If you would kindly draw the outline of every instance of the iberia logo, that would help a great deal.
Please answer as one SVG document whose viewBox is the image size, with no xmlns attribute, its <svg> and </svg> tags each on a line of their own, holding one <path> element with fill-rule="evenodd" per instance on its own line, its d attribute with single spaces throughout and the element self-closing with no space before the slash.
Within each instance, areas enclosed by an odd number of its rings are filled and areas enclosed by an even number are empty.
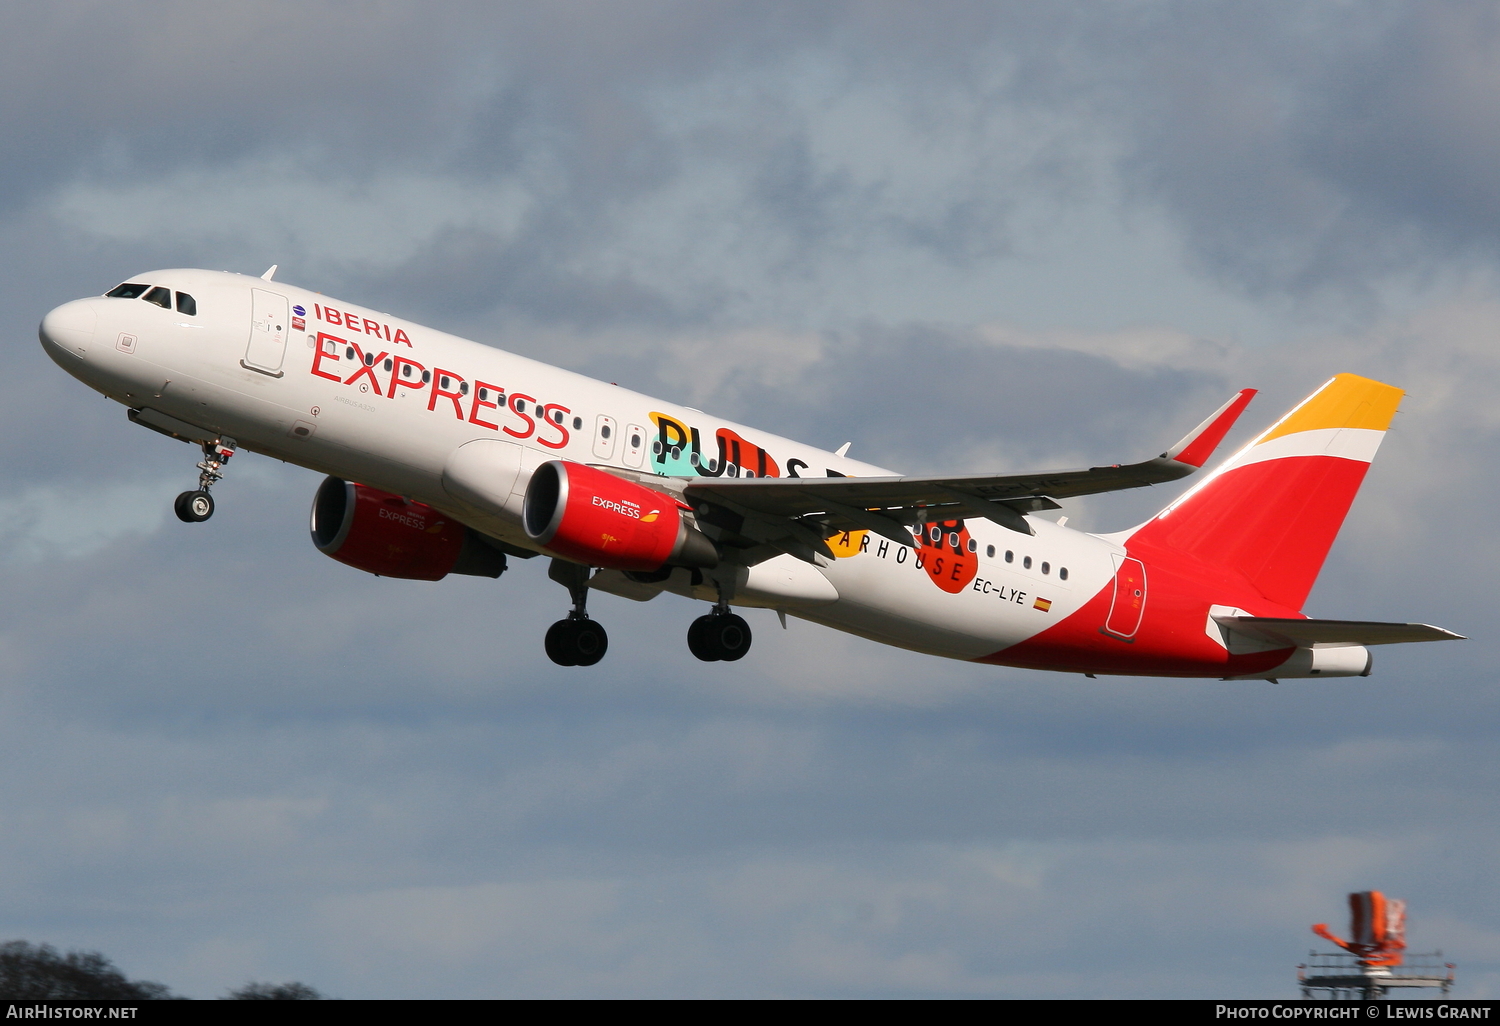
<svg viewBox="0 0 1500 1026">
<path fill-rule="evenodd" d="M 641 516 L 639 521 L 642 523 L 650 523 L 654 522 L 659 518 L 660 510 L 654 509 L 651 511 Z"/>
</svg>

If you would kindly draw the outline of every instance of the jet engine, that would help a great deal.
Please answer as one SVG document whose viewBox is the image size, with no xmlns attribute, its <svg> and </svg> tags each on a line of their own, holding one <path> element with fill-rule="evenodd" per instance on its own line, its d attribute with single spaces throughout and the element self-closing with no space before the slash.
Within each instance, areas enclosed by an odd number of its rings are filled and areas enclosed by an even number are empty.
<svg viewBox="0 0 1500 1026">
<path fill-rule="evenodd" d="M 435 581 L 451 573 L 497 578 L 506 570 L 506 554 L 486 540 L 482 535 L 429 506 L 390 493 L 330 476 L 319 486 L 311 513 L 311 536 L 316 549 L 343 563 L 378 576 Z"/>
<path fill-rule="evenodd" d="M 523 500 L 523 525 L 529 538 L 559 556 L 591 566 L 628 571 L 653 571 L 665 566 L 712 567 L 718 564 L 718 552 L 713 542 L 682 516 L 677 499 L 581 463 L 551 460 L 537 468 L 530 480 Z"/>
</svg>

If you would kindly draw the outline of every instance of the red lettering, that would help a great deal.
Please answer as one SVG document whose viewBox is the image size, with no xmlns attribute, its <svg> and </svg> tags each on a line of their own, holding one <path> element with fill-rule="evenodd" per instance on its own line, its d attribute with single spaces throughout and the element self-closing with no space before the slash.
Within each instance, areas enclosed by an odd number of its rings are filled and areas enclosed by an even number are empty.
<svg viewBox="0 0 1500 1026">
<path fill-rule="evenodd" d="M 380 337 L 381 333 L 379 324 L 367 318 L 363 319 L 364 333 L 371 334 Z"/>
<path fill-rule="evenodd" d="M 404 344 L 411 348 L 412 343 L 404 331 L 398 328 L 392 343 L 399 344 Z"/>
<path fill-rule="evenodd" d="M 391 341 L 391 337 L 389 325 L 384 325 L 384 336 L 387 341 Z"/>
<path fill-rule="evenodd" d="M 424 369 L 423 365 L 415 361 L 400 357 L 395 357 L 393 363 L 389 392 L 389 398 L 395 398 L 397 386 L 403 387 L 422 388 L 425 383 L 421 380 Z M 410 378 L 402 373 L 405 367 L 415 368 Z"/>
<path fill-rule="evenodd" d="M 324 308 L 324 319 L 329 323 L 335 325 L 343 325 L 343 320 L 340 312 L 332 308 Z"/>
<path fill-rule="evenodd" d="M 337 352 L 337 347 L 345 344 L 344 340 L 320 332 L 317 336 L 315 355 L 312 365 L 312 374 L 335 381 L 342 382 L 341 375 L 328 373 L 320 370 L 320 364 L 323 359 L 327 358 L 337 362 L 340 358 Z M 325 351 L 325 342 L 334 343 L 334 352 Z"/>
<path fill-rule="evenodd" d="M 491 423 L 478 418 L 478 410 L 482 407 L 498 410 L 500 404 L 482 399 L 482 395 L 489 391 L 494 391 L 498 397 L 503 397 L 503 390 L 495 386 L 482 381 L 475 381 L 474 394 L 470 415 L 468 419 L 469 423 L 495 430 L 499 428 L 498 423 Z"/>
<path fill-rule="evenodd" d="M 528 401 L 535 402 L 530 396 L 519 394 L 510 395 L 508 406 L 510 410 L 525 421 L 526 429 L 520 432 L 512 430 L 509 426 L 502 428 L 506 433 L 518 438 L 527 438 L 535 431 L 535 423 L 532 417 L 516 407 L 518 402 Z"/>
<path fill-rule="evenodd" d="M 361 366 L 349 379 L 345 380 L 344 384 L 352 384 L 361 377 L 368 377 L 377 395 L 384 395 L 380 388 L 374 373 L 374 365 L 384 359 L 388 354 L 383 352 L 368 362 L 357 343 L 349 343 L 355 352 L 355 358 L 360 361 Z"/>
<path fill-rule="evenodd" d="M 315 304 L 315 312 L 319 320 L 323 319 L 322 311 L 319 305 Z"/>
<path fill-rule="evenodd" d="M 428 407 L 428 411 L 433 411 L 439 396 L 449 399 L 454 406 L 456 415 L 459 420 L 464 420 L 461 405 L 463 393 L 457 389 L 464 379 L 450 371 L 434 368 L 433 372 L 432 387 Z M 448 377 L 453 379 L 453 391 L 448 390 L 441 385 Z"/>
<path fill-rule="evenodd" d="M 569 440 L 569 432 L 562 422 L 571 411 L 557 404 L 548 404 L 543 411 L 543 421 L 549 427 L 557 430 L 561 436 L 560 440 L 554 443 L 538 437 L 539 444 L 555 449 L 560 449 L 566 446 Z M 561 419 L 554 416 L 554 410 L 564 415 Z"/>
</svg>

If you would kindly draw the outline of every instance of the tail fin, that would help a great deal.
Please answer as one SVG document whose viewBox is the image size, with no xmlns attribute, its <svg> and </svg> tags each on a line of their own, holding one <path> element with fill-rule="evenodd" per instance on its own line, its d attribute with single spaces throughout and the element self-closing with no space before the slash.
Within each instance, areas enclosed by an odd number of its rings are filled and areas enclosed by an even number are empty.
<svg viewBox="0 0 1500 1026">
<path fill-rule="evenodd" d="M 1269 600 L 1300 611 L 1404 393 L 1395 387 L 1345 372 L 1333 378 L 1173 503 L 1130 535 L 1129 546 L 1166 549 L 1243 575 Z"/>
</svg>

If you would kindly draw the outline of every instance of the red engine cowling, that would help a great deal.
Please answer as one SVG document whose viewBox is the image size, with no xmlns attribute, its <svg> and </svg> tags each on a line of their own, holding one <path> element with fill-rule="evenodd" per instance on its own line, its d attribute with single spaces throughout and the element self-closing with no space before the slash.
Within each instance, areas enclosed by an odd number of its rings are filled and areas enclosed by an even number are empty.
<svg viewBox="0 0 1500 1026">
<path fill-rule="evenodd" d="M 482 536 L 427 505 L 366 486 L 328 476 L 318 490 L 310 517 L 313 543 L 323 553 L 350 566 L 379 576 L 434 581 L 453 573 L 497 577 L 506 569 L 505 553 L 486 542 Z"/>
<path fill-rule="evenodd" d="M 682 517 L 677 499 L 583 464 L 549 460 L 532 474 L 523 502 L 523 524 L 529 539 L 562 557 L 595 567 L 635 571 L 653 571 L 667 565 L 710 568 L 718 564 L 718 552 L 711 541 Z"/>
</svg>

